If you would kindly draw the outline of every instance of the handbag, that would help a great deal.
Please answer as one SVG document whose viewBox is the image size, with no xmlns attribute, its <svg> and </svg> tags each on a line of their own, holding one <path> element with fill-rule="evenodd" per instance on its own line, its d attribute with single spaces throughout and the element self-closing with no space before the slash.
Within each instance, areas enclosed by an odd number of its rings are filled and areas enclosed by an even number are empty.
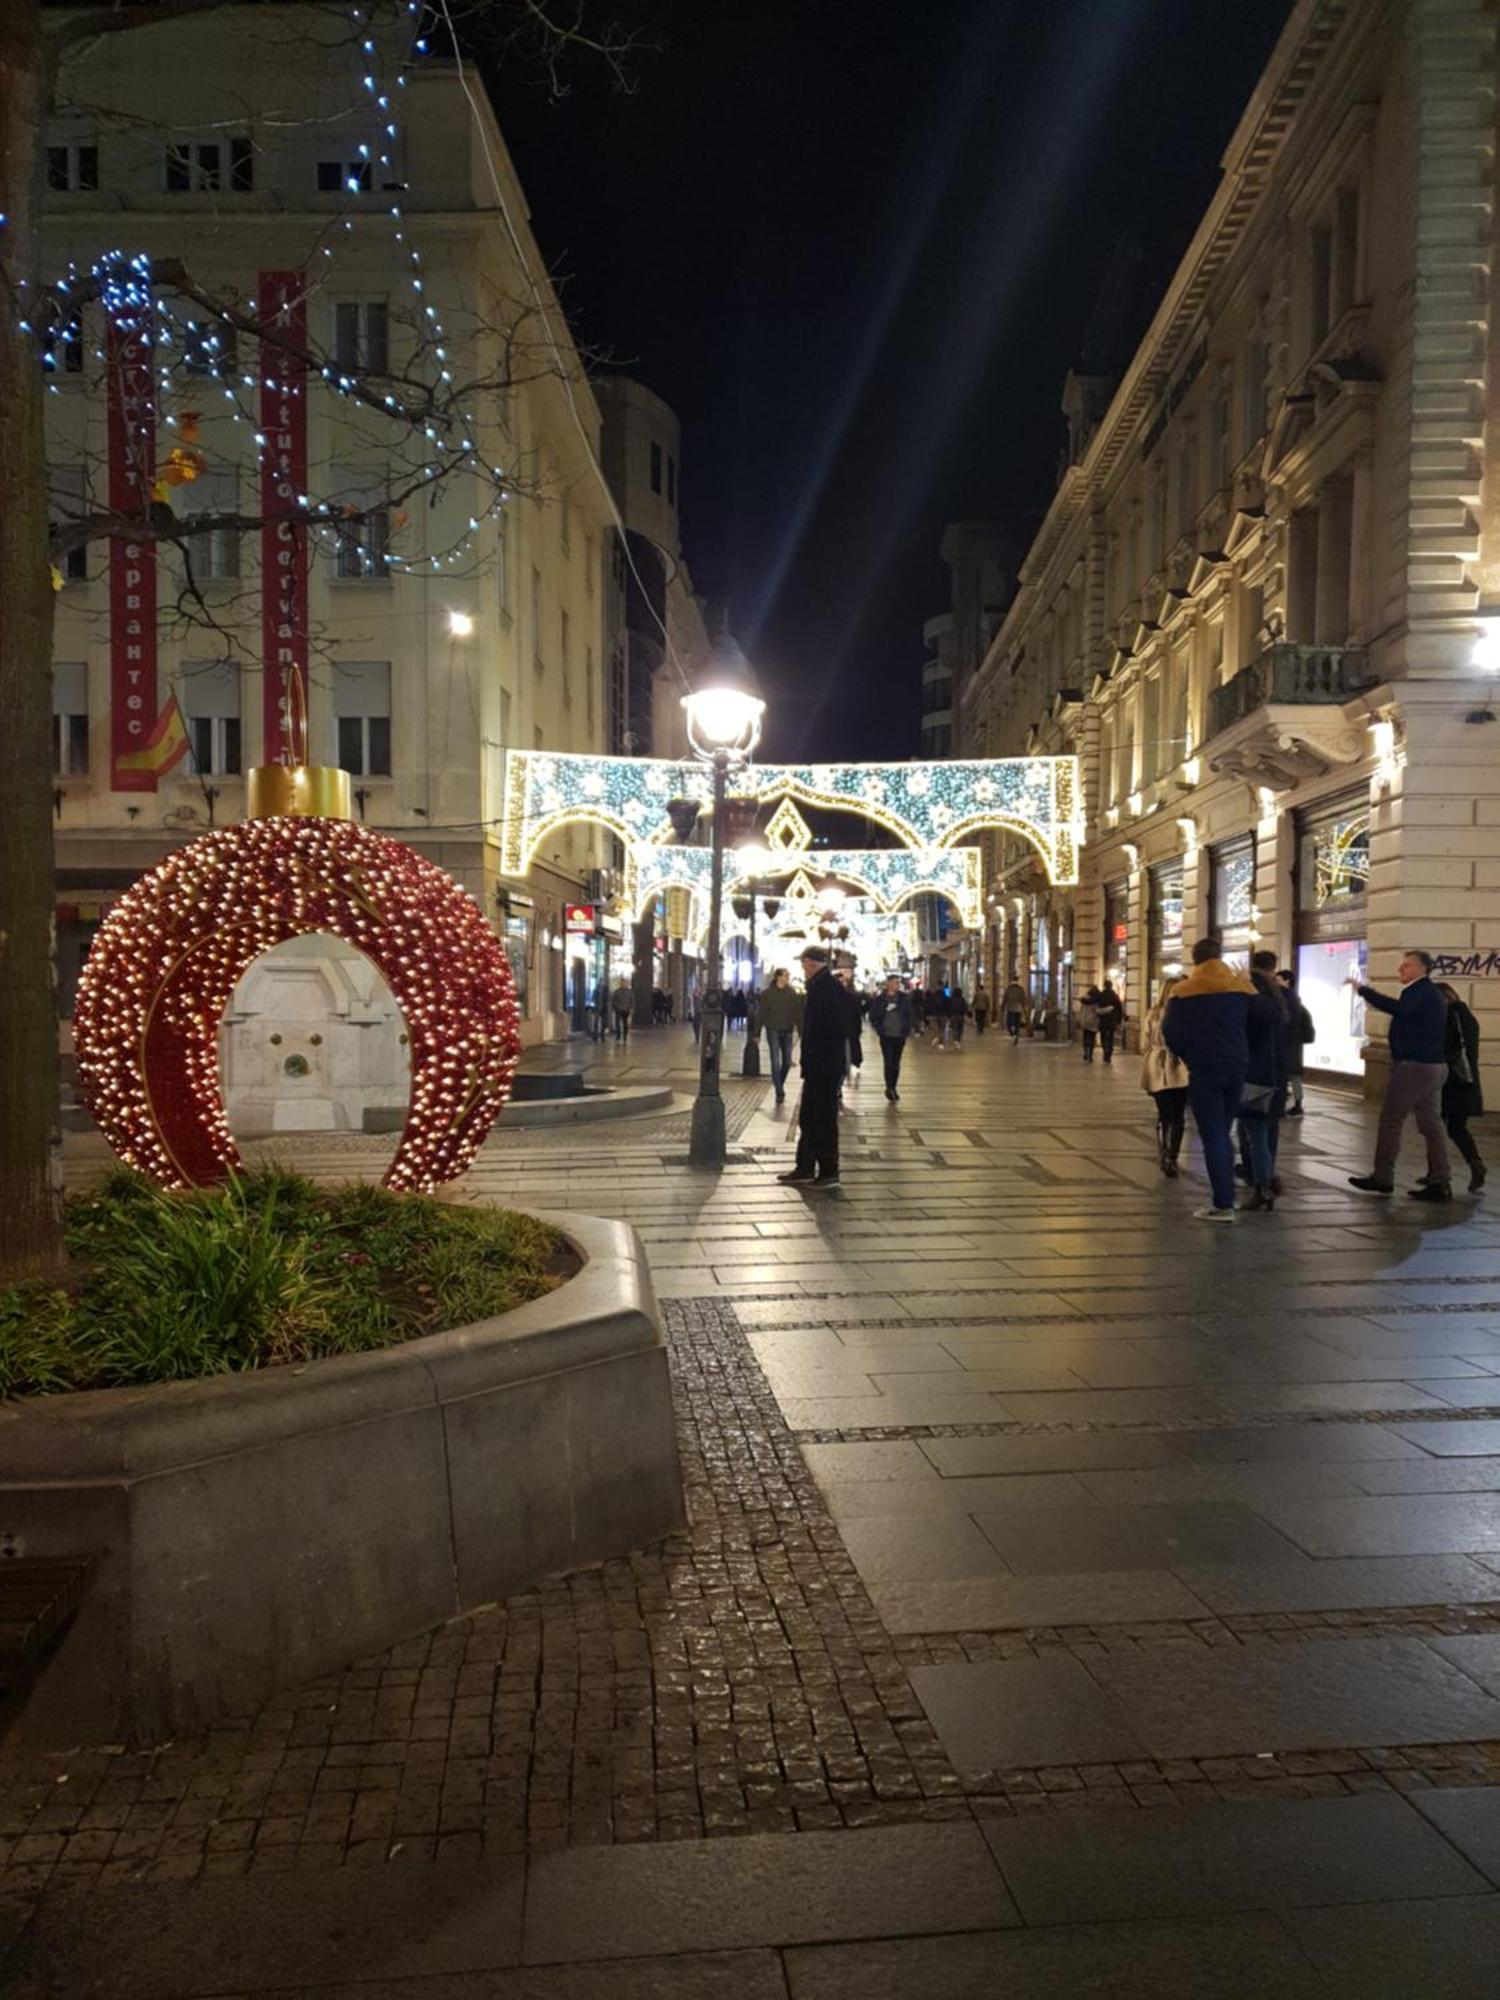
<svg viewBox="0 0 1500 2000">
<path fill-rule="evenodd" d="M 1459 1083 L 1472 1084 L 1474 1080 L 1473 1070 L 1469 1060 L 1466 1048 L 1461 1041 L 1448 1059 L 1448 1066 L 1451 1074 Z"/>
<path fill-rule="evenodd" d="M 1242 1089 L 1238 1110 L 1241 1115 L 1256 1116 L 1269 1116 L 1274 1095 L 1274 1086 L 1267 1084 L 1247 1083 Z"/>
</svg>

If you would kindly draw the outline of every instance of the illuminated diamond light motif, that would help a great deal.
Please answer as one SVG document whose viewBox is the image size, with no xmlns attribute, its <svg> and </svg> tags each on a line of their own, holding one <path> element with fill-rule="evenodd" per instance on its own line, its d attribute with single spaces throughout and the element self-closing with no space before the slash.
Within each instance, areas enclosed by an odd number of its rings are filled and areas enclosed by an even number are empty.
<svg viewBox="0 0 1500 2000">
<path fill-rule="evenodd" d="M 771 860 L 759 872 L 759 879 L 778 881 L 792 869 L 814 866 L 817 873 L 857 885 L 882 911 L 891 912 L 918 895 L 934 894 L 952 903 L 963 926 L 977 927 L 982 920 L 981 859 L 977 847 L 927 849 L 773 850 Z M 632 910 L 643 913 L 660 894 L 675 886 L 692 890 L 699 910 L 706 912 L 712 856 L 708 847 L 646 847 L 637 856 L 632 882 Z M 797 877 L 780 892 L 796 902 L 803 896 Z M 725 882 L 729 890 L 746 878 L 733 875 L 732 855 Z"/>
<path fill-rule="evenodd" d="M 765 829 L 763 842 L 773 852 L 795 853 L 809 849 L 812 844 L 812 832 L 803 816 L 790 799 L 784 799 L 774 812 Z"/>
</svg>

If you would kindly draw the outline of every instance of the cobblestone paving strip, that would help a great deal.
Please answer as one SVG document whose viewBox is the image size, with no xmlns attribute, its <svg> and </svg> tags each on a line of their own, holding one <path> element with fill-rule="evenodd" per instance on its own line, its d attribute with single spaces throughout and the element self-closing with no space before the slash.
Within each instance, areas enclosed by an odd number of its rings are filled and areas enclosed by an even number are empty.
<svg viewBox="0 0 1500 2000">
<path fill-rule="evenodd" d="M 1500 1782 L 1500 1742 L 954 1772 L 908 1680 L 917 1665 L 1065 1652 L 1083 1661 L 1108 1653 L 1148 1653 L 1169 1664 L 1184 1652 L 1391 1631 L 1408 1636 L 1500 1631 L 1500 1604 L 892 1638 L 881 1624 L 732 1310 L 718 1301 L 678 1300 L 665 1306 L 691 1524 L 687 1532 L 635 1557 L 574 1573 L 389 1650 L 192 1741 L 135 1753 L 99 1745 L 48 1757 L 0 1754 L 0 1894 L 29 1895 L 47 1886 L 412 1863 L 444 1855 L 536 1852 L 550 1848 L 1218 1799 L 1270 1799 Z"/>
</svg>

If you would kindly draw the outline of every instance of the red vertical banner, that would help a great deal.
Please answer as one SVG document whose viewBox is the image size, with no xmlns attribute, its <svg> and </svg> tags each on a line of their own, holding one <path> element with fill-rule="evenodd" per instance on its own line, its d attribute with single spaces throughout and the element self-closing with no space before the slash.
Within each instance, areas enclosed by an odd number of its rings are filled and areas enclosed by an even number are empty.
<svg viewBox="0 0 1500 2000">
<path fill-rule="evenodd" d="M 158 718 L 156 553 L 154 541 L 114 538 L 110 542 L 109 570 L 111 701 L 111 791 L 156 792 L 158 779 L 151 769 L 131 768 L 121 761 L 144 747 Z M 108 495 L 111 511 L 127 518 L 146 517 L 155 480 L 156 418 L 152 330 L 152 300 L 143 282 L 111 303 L 106 346 L 107 396 Z"/>
<path fill-rule="evenodd" d="M 308 762 L 307 719 L 309 644 L 307 530 L 304 524 L 308 458 L 307 430 L 306 279 L 302 272 L 262 271 L 258 280 L 258 317 L 269 335 L 260 341 L 260 385 L 263 638 L 263 762 L 301 764 Z"/>
</svg>

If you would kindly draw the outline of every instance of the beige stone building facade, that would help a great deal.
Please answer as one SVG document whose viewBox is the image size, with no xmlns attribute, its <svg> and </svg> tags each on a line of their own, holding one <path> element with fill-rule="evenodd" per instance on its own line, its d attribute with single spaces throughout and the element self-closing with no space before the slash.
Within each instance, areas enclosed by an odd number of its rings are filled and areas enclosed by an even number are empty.
<svg viewBox="0 0 1500 2000">
<path fill-rule="evenodd" d="M 308 344 L 334 361 L 401 378 L 440 324 L 449 367 L 485 384 L 473 413 L 484 460 L 514 472 L 510 496 L 496 513 L 482 477 L 462 468 L 401 509 L 322 536 L 307 570 L 309 756 L 350 769 L 359 814 L 435 858 L 474 895 L 504 937 L 522 993 L 527 1041 L 550 1037 L 580 1019 L 591 954 L 567 935 L 564 906 L 586 901 L 610 855 L 596 829 L 567 829 L 523 882 L 504 879 L 498 841 L 508 749 L 605 750 L 608 724 L 607 653 L 615 511 L 601 474 L 601 415 L 528 227 L 525 197 L 477 77 L 385 41 L 365 52 L 342 21 L 311 9 L 240 7 L 107 38 L 68 64 L 62 95 L 75 106 L 48 136 L 48 267 L 87 266 L 113 248 L 181 262 L 213 293 L 255 298 L 258 273 L 305 272 Z M 255 530 L 194 545 L 209 624 L 180 616 L 181 561 L 167 548 L 157 554 L 156 664 L 140 697 L 150 717 L 176 695 L 193 748 L 153 790 L 114 789 L 110 553 L 99 543 L 69 562 L 57 602 L 54 756 L 60 952 L 64 1004 L 101 913 L 171 846 L 243 814 L 246 771 L 265 757 L 262 536 Z M 207 468 L 172 504 L 253 516 L 258 510 L 256 340 L 235 357 L 179 355 L 158 392 L 158 463 L 190 411 Z M 78 340 L 54 373 L 50 410 L 54 489 L 69 502 L 103 496 L 109 476 L 102 313 L 86 307 Z M 305 402 L 308 493 L 363 497 L 422 448 L 312 382 Z"/>
<path fill-rule="evenodd" d="M 1019 973 L 1042 1006 L 1069 1017 L 1084 986 L 1110 972 L 1136 1021 L 1195 937 L 1213 931 L 1233 954 L 1268 946 L 1295 968 L 1318 1027 L 1309 1067 L 1342 1076 L 1379 1075 L 1384 1035 L 1365 1046 L 1363 1011 L 1342 982 L 1352 969 L 1390 987 L 1403 946 L 1431 949 L 1480 1018 L 1490 1090 L 1500 1091 L 1500 446 L 1500 322 L 1496 309 L 1496 9 L 1485 0 L 1299 0 L 1224 157 L 1221 185 L 1133 358 L 1109 398 L 1070 378 L 1071 460 L 1020 572 L 1020 589 L 959 711 L 960 742 L 992 755 L 1071 748 L 1082 756 L 1088 826 L 1080 886 L 1055 890 L 1016 846 L 995 846 L 988 954 L 995 980 Z"/>
</svg>

